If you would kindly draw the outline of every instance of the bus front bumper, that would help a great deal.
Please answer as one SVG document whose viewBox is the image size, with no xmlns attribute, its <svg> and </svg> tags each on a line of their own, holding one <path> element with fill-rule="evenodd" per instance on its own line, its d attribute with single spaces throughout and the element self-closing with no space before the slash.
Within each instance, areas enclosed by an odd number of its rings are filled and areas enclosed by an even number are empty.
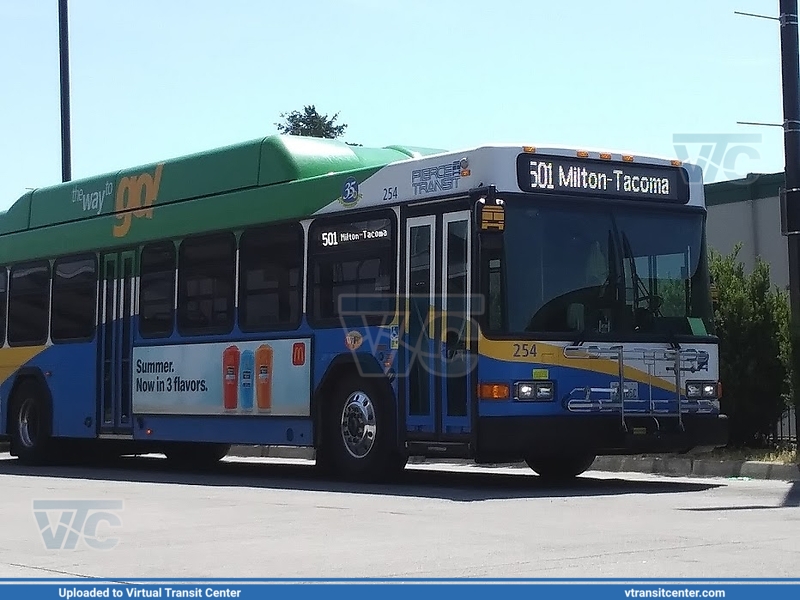
<svg viewBox="0 0 800 600">
<path fill-rule="evenodd" d="M 656 419 L 648 416 L 626 417 L 627 432 L 619 415 L 565 415 L 561 416 L 511 417 L 479 417 L 476 458 L 482 462 L 501 462 L 517 460 L 532 455 L 560 454 L 564 452 L 587 451 L 596 454 L 682 453 L 699 448 L 711 449 L 728 445 L 728 420 L 726 415 L 683 415 L 683 429 L 676 417 Z"/>
</svg>

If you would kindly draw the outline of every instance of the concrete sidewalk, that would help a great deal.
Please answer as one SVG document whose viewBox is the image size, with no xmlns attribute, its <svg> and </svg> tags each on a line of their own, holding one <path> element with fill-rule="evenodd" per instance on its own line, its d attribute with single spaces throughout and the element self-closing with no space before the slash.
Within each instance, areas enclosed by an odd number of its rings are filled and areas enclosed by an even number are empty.
<svg viewBox="0 0 800 600">
<path fill-rule="evenodd" d="M 791 481 L 800 481 L 800 470 L 797 465 L 749 461 L 717 460 L 706 458 L 680 457 L 606 456 L 600 456 L 592 465 L 591 470 L 610 472 L 629 472 L 664 475 L 679 476 L 738 478 Z M 233 446 L 228 456 L 306 459 L 314 460 L 314 451 L 305 448 L 246 446 Z M 453 459 L 449 460 L 427 459 L 420 457 L 411 457 L 409 464 L 455 464 L 470 465 L 473 461 Z M 524 463 L 514 463 L 501 465 L 528 469 Z"/>
</svg>

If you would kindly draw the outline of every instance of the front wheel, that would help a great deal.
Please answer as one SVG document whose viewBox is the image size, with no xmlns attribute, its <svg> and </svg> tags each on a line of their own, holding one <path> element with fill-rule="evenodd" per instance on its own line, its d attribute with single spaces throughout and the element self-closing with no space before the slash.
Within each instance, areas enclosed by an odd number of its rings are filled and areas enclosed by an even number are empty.
<svg viewBox="0 0 800 600">
<path fill-rule="evenodd" d="M 405 467 L 404 456 L 397 447 L 395 408 L 388 393 L 377 383 L 361 377 L 348 377 L 338 386 L 325 413 L 325 422 L 327 446 L 324 452 L 323 461 L 329 463 L 335 472 L 349 479 L 367 479 L 371 480 L 391 478 Z"/>
<path fill-rule="evenodd" d="M 591 453 L 580 453 L 580 454 L 557 456 L 535 456 L 527 457 L 525 461 L 531 469 L 535 472 L 543 479 L 550 481 L 567 481 L 575 478 L 590 468 L 597 456 Z"/>
</svg>

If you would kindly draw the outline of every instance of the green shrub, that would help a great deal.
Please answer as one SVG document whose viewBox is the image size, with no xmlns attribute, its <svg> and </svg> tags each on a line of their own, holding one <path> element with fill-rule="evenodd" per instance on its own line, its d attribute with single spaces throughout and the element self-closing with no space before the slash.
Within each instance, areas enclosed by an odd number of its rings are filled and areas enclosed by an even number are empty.
<svg viewBox="0 0 800 600">
<path fill-rule="evenodd" d="M 730 423 L 730 446 L 764 447 L 773 427 L 787 406 L 791 395 L 791 374 L 788 293 L 770 284 L 769 265 L 758 258 L 752 272 L 747 275 L 738 256 L 742 245 L 738 245 L 731 254 L 725 256 L 710 250 L 710 270 L 718 292 L 718 299 L 715 305 L 715 329 L 720 341 L 720 376 L 722 383 L 722 411 L 728 415 Z"/>
</svg>

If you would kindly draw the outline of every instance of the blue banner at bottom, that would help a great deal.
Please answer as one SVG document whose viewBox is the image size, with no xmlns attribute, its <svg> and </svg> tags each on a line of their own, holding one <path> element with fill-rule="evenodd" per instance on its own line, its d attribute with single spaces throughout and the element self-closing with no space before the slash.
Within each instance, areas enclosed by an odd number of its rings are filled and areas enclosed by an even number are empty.
<svg viewBox="0 0 800 600">
<path fill-rule="evenodd" d="M 292 600 L 317 600 L 341 595 L 351 597 L 354 591 L 348 588 L 367 585 L 379 588 L 370 590 L 370 594 L 380 594 L 380 600 L 406 600 L 412 595 L 415 600 L 438 600 L 449 593 L 456 592 L 461 600 L 473 595 L 480 598 L 502 596 L 503 600 L 530 599 L 532 595 L 544 598 L 568 598 L 599 600 L 615 600 L 653 598 L 722 598 L 730 600 L 771 597 L 800 597 L 800 580 L 724 580 L 718 581 L 696 580 L 687 581 L 665 580 L 492 580 L 476 579 L 452 580 L 358 580 L 348 579 L 326 580 L 219 580 L 175 581 L 133 580 L 125 583 L 97 580 L 91 582 L 50 580 L 0 580 L 0 596 L 33 599 L 51 599 L 80 600 L 86 599 L 209 598 L 235 598 L 243 600 L 291 596 Z"/>
</svg>

